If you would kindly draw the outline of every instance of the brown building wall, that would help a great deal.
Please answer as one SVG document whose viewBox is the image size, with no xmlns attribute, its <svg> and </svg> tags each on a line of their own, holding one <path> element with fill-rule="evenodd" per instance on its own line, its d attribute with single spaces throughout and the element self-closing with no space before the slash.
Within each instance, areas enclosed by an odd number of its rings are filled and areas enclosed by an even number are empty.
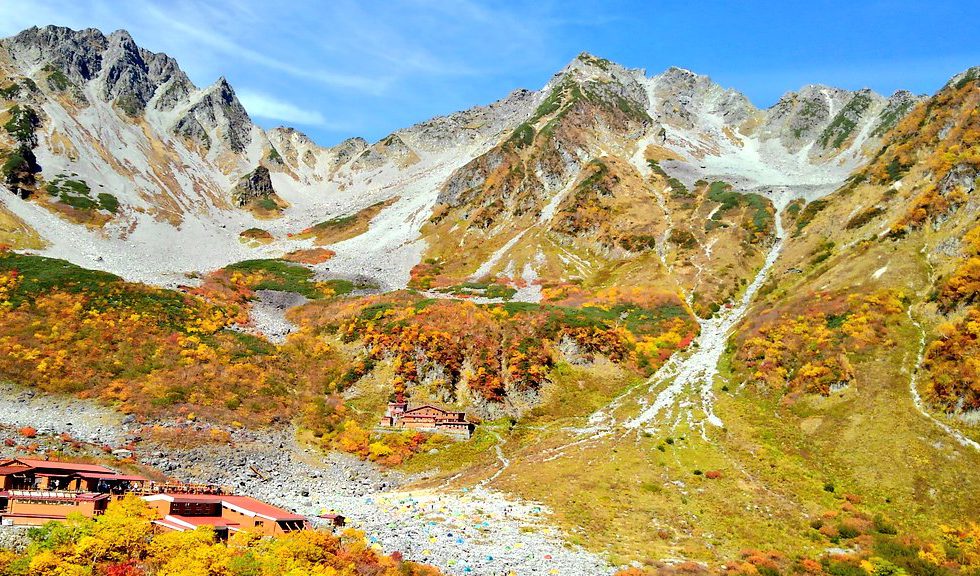
<svg viewBox="0 0 980 576">
<path fill-rule="evenodd" d="M 45 516 L 65 519 L 69 513 L 79 513 L 87 517 L 93 517 L 97 511 L 105 510 L 101 501 L 56 502 L 46 503 L 38 503 L 11 499 L 8 505 L 8 511 L 4 516 L 13 520 L 16 525 L 18 522 L 17 515 Z M 40 518 L 42 525 L 49 518 Z M 32 521 L 36 519 L 22 518 L 23 521 Z"/>
<path fill-rule="evenodd" d="M 155 500 L 151 501 L 146 501 L 149 506 L 157 511 L 159 517 L 162 518 L 170 513 L 170 502 L 163 500 Z"/>
<path fill-rule="evenodd" d="M 254 531 L 264 535 L 272 535 L 277 533 L 275 521 L 259 517 L 252 517 L 222 506 L 221 517 L 229 523 L 234 523 L 239 524 L 238 528 L 242 530 Z"/>
</svg>

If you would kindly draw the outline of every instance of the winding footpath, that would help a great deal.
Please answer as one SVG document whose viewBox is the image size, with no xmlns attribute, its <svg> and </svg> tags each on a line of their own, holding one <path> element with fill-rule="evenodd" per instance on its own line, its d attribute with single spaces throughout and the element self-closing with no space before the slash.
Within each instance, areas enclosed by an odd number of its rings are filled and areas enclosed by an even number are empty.
<svg viewBox="0 0 980 576">
<path fill-rule="evenodd" d="M 909 319 L 919 332 L 919 340 L 916 359 L 910 371 L 909 390 L 914 405 L 918 412 L 934 424 L 961 445 L 980 451 L 980 443 L 974 441 L 952 427 L 942 422 L 930 413 L 927 409 L 918 390 L 918 377 L 924 358 L 926 346 L 926 331 L 919 321 L 915 319 L 912 313 L 912 305 L 905 310 Z M 933 286 L 935 278 L 934 267 L 924 246 L 920 252 L 924 255 L 928 269 L 928 286 Z"/>
</svg>

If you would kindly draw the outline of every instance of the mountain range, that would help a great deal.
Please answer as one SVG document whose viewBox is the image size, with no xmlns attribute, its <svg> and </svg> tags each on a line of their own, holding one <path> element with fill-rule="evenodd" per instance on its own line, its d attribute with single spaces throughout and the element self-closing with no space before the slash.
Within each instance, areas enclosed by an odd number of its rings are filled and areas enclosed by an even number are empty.
<svg viewBox="0 0 980 576">
<path fill-rule="evenodd" d="M 319 358 L 302 338 L 320 338 L 333 354 L 328 385 L 293 375 L 275 420 L 254 420 L 257 427 L 287 419 L 331 442 L 353 441 L 352 425 L 309 424 L 311 410 L 327 421 L 339 415 L 315 396 L 344 401 L 363 433 L 394 397 L 457 406 L 481 422 L 473 439 L 390 462 L 433 490 L 487 485 L 547 505 L 569 542 L 603 555 L 612 566 L 680 558 L 719 563 L 754 548 L 781 551 L 780 570 L 789 570 L 786 558 L 885 555 L 882 539 L 896 532 L 938 538 L 939 525 L 976 521 L 980 503 L 980 380 L 977 375 L 980 280 L 980 67 L 962 72 L 931 96 L 807 85 L 767 109 L 695 72 L 673 67 L 653 76 L 583 52 L 537 90 L 517 89 L 502 100 L 402 128 L 374 143 L 355 137 L 325 148 L 294 128 L 263 129 L 254 124 L 224 77 L 205 89 L 195 86 L 172 58 L 140 48 L 128 33 L 37 27 L 0 41 L 0 240 L 19 258 L 42 256 L 218 305 L 223 315 L 210 333 L 244 330 L 279 352 Z M 216 402 L 139 383 L 121 370 L 110 381 L 143 392 L 89 392 L 150 421 L 191 413 L 218 426 L 246 422 L 247 392 Z M 3 367 L 10 381 L 38 385 L 28 359 Z M 389 456 L 366 441 L 350 451 L 380 462 Z M 303 298 L 267 305 L 288 291 Z M 179 362 L 210 362 L 188 353 Z M 13 260 L 0 270 L 30 268 Z"/>
</svg>

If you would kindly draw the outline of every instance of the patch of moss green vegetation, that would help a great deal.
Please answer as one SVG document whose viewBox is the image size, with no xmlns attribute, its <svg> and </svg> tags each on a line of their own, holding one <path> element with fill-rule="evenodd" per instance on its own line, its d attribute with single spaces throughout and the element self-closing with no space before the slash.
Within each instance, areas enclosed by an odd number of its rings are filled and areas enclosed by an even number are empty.
<svg viewBox="0 0 980 576">
<path fill-rule="evenodd" d="M 7 110 L 10 117 L 3 127 L 7 133 L 20 143 L 33 147 L 36 143 L 36 138 L 35 129 L 39 123 L 39 118 L 37 114 L 31 107 L 18 105 L 14 105 Z"/>
<path fill-rule="evenodd" d="M 372 304 L 362 308 L 358 314 L 358 317 L 363 320 L 377 320 L 383 317 L 386 312 L 394 308 L 394 304 L 383 302 L 380 303 Z"/>
<path fill-rule="evenodd" d="M 356 223 L 357 217 L 356 213 L 351 215 L 341 216 L 316 224 L 311 228 L 315 231 L 323 231 L 346 228 Z"/>
<path fill-rule="evenodd" d="M 957 90 L 961 89 L 971 82 L 974 82 L 980 79 L 980 67 L 973 67 L 968 70 L 960 80 L 956 83 L 955 87 Z"/>
<path fill-rule="evenodd" d="M 267 278 L 251 287 L 254 290 L 274 290 L 298 293 L 311 299 L 318 299 L 323 297 L 322 293 L 317 289 L 313 281 L 313 272 L 302 265 L 278 259 L 255 259 L 240 262 L 226 266 L 226 270 L 242 272 L 246 274 L 260 272 Z"/>
<path fill-rule="evenodd" d="M 522 149 L 531 145 L 534 141 L 535 131 L 531 125 L 525 122 L 519 125 L 508 139 L 507 144 L 517 149 Z"/>
<path fill-rule="evenodd" d="M 271 147 L 267 157 L 268 160 L 277 163 L 282 163 L 283 159 L 278 151 L 275 147 Z"/>
<path fill-rule="evenodd" d="M 914 102 L 910 100 L 902 103 L 894 107 L 886 109 L 879 118 L 879 122 L 875 129 L 870 133 L 874 137 L 881 137 L 894 127 L 902 118 L 906 116 L 914 104 Z"/>
<path fill-rule="evenodd" d="M 271 211 L 275 211 L 279 209 L 278 205 L 272 198 L 268 197 L 264 197 L 256 200 L 256 206 L 262 210 Z"/>
<path fill-rule="evenodd" d="M 853 217 L 845 226 L 846 229 L 851 230 L 859 228 L 870 222 L 875 218 L 885 213 L 885 210 L 881 207 L 876 205 L 864 210 Z"/>
<path fill-rule="evenodd" d="M 586 170 L 591 170 L 592 172 L 588 177 L 583 180 L 576 186 L 575 191 L 576 196 L 581 192 L 590 192 L 597 191 L 597 187 L 609 172 L 609 168 L 605 163 L 598 159 L 594 159 L 586 166 Z"/>
<path fill-rule="evenodd" d="M 60 70 L 55 69 L 48 74 L 47 81 L 48 85 L 51 90 L 61 92 L 65 91 L 71 84 L 71 83 L 65 74 Z"/>
<path fill-rule="evenodd" d="M 71 292 L 95 292 L 103 290 L 108 285 L 122 282 L 121 278 L 110 273 L 82 268 L 65 260 L 9 252 L 0 254 L 0 271 L 16 270 L 21 277 L 21 281 L 11 293 L 10 299 L 15 305 L 35 295 L 50 291 L 57 288 Z"/>
<path fill-rule="evenodd" d="M 538 107 L 530 119 L 528 119 L 527 124 L 533 125 L 539 120 L 557 111 L 562 108 L 564 104 L 571 104 L 583 98 L 583 94 L 581 89 L 578 84 L 569 79 L 565 79 L 557 86 L 552 91 L 548 96 Z"/>
<path fill-rule="evenodd" d="M 834 118 L 818 139 L 818 143 L 825 148 L 829 146 L 838 149 L 853 132 L 857 125 L 855 119 L 860 117 L 870 106 L 872 102 L 870 96 L 863 94 L 857 94 L 850 100 Z"/>
<path fill-rule="evenodd" d="M 234 330 L 225 329 L 223 332 L 231 334 L 238 340 L 242 347 L 233 351 L 232 356 L 233 360 L 271 354 L 275 351 L 275 346 L 270 343 L 266 340 L 253 335 Z"/>
<path fill-rule="evenodd" d="M 36 83 L 32 80 L 28 78 L 23 78 L 18 81 L 15 81 L 8 85 L 0 89 L 0 99 L 10 100 L 18 96 L 23 92 L 29 92 L 27 93 L 37 92 L 38 89 Z"/>
<path fill-rule="evenodd" d="M 101 193 L 93 198 L 91 189 L 85 181 L 67 178 L 63 175 L 59 175 L 45 186 L 45 190 L 50 195 L 58 198 L 60 202 L 77 209 L 86 211 L 95 210 L 104 210 L 111 213 L 117 213 L 119 206 L 118 198 L 108 193 Z"/>
<path fill-rule="evenodd" d="M 0 98 L 5 100 L 9 100 L 17 96 L 20 91 L 20 85 L 16 83 L 13 83 L 4 87 L 0 88 Z"/>
<path fill-rule="evenodd" d="M 86 295 L 88 308 L 98 310 L 113 308 L 126 308 L 139 313 L 145 313 L 157 318 L 160 324 L 182 329 L 193 310 L 183 293 L 126 283 L 118 276 L 105 272 L 83 268 L 64 260 L 32 255 L 12 253 L 0 253 L 0 272 L 16 270 L 21 279 L 8 297 L 14 306 L 32 302 L 39 295 L 56 290 Z"/>
<path fill-rule="evenodd" d="M 349 294 L 357 290 L 377 290 L 379 285 L 370 281 L 360 279 L 356 280 L 340 279 L 330 279 L 321 283 L 331 289 L 336 296 Z"/>
<path fill-rule="evenodd" d="M 493 299 L 509 300 L 516 294 L 517 290 L 511 287 L 495 283 L 467 282 L 466 283 L 438 289 L 438 292 L 450 294 L 461 295 L 478 296 Z"/>
<path fill-rule="evenodd" d="M 668 176 L 664 169 L 660 165 L 658 160 L 652 159 L 648 159 L 647 163 L 651 170 L 656 173 L 663 177 L 667 178 Z"/>
<path fill-rule="evenodd" d="M 144 105 L 139 99 L 132 95 L 122 95 L 117 98 L 115 102 L 118 107 L 130 117 L 136 117 L 142 112 Z"/>
<path fill-rule="evenodd" d="M 832 241 L 824 241 L 818 248 L 814 256 L 810 262 L 811 266 L 815 266 L 827 260 L 833 255 L 833 250 L 836 244 Z"/>
<path fill-rule="evenodd" d="M 3 156 L 4 161 L 0 169 L 0 174 L 6 182 L 10 183 L 11 175 L 18 172 L 31 170 L 31 162 L 28 157 L 32 154 L 30 149 L 24 146 L 21 146 L 8 152 Z"/>
<path fill-rule="evenodd" d="M 630 303 L 622 303 L 606 307 L 587 305 L 580 307 L 571 307 L 521 302 L 510 302 L 502 304 L 487 304 L 486 307 L 501 307 L 513 316 L 544 311 L 550 313 L 546 324 L 548 333 L 557 333 L 564 327 L 604 328 L 615 325 L 622 325 L 635 334 L 646 334 L 658 331 L 660 323 L 667 319 L 688 317 L 688 311 L 680 304 L 665 304 L 655 308 L 646 308 Z"/>
<path fill-rule="evenodd" d="M 785 210 L 790 217 L 794 217 L 798 216 L 803 207 L 805 201 L 798 199 L 793 201 L 788 204 Z"/>
<path fill-rule="evenodd" d="M 99 193 L 98 198 L 99 204 L 102 209 L 112 213 L 118 213 L 119 201 L 114 195 L 107 193 Z"/>
<path fill-rule="evenodd" d="M 768 229 L 773 223 L 773 218 L 769 211 L 769 204 L 765 198 L 757 194 L 744 194 L 734 191 L 730 185 L 722 181 L 716 181 L 710 184 L 708 191 L 708 198 L 721 204 L 720 209 L 711 217 L 715 220 L 719 220 L 723 212 L 745 206 L 752 210 L 752 226 L 757 231 L 762 232 Z"/>
<path fill-rule="evenodd" d="M 826 200 L 818 199 L 806 205 L 800 213 L 796 223 L 797 233 L 801 232 L 823 209 L 827 207 L 828 203 Z"/>
<path fill-rule="evenodd" d="M 911 165 L 903 165 L 896 156 L 886 165 L 886 169 L 888 177 L 887 183 L 891 183 L 900 180 L 905 173 L 910 169 Z"/>
<path fill-rule="evenodd" d="M 692 195 L 688 189 L 681 181 L 674 177 L 668 177 L 668 183 L 671 188 L 671 192 L 672 196 L 677 197 L 689 197 Z"/>
<path fill-rule="evenodd" d="M 584 52 L 578 56 L 578 59 L 584 63 L 595 66 L 605 71 L 608 71 L 612 65 L 612 62 L 606 59 L 594 56 Z"/>
</svg>

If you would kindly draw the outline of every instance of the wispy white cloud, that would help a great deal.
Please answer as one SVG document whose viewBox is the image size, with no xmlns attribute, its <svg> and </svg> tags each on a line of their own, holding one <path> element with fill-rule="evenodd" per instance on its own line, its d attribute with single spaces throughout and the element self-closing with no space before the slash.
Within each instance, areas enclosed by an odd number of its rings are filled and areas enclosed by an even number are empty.
<svg viewBox="0 0 980 576">
<path fill-rule="evenodd" d="M 269 120 L 315 127 L 329 127 L 330 125 L 319 111 L 305 109 L 267 94 L 246 89 L 240 89 L 235 92 L 239 99 L 250 115 Z"/>
<path fill-rule="evenodd" d="M 219 51 L 225 55 L 248 61 L 285 74 L 323 84 L 331 87 L 353 89 L 377 95 L 383 93 L 389 83 L 389 79 L 339 73 L 323 69 L 313 69 L 296 65 L 286 60 L 274 57 L 253 49 L 219 33 L 214 29 L 203 28 L 174 17 L 172 14 L 149 2 L 144 8 L 147 14 L 154 16 L 162 26 L 170 27 L 185 36 Z"/>
</svg>

